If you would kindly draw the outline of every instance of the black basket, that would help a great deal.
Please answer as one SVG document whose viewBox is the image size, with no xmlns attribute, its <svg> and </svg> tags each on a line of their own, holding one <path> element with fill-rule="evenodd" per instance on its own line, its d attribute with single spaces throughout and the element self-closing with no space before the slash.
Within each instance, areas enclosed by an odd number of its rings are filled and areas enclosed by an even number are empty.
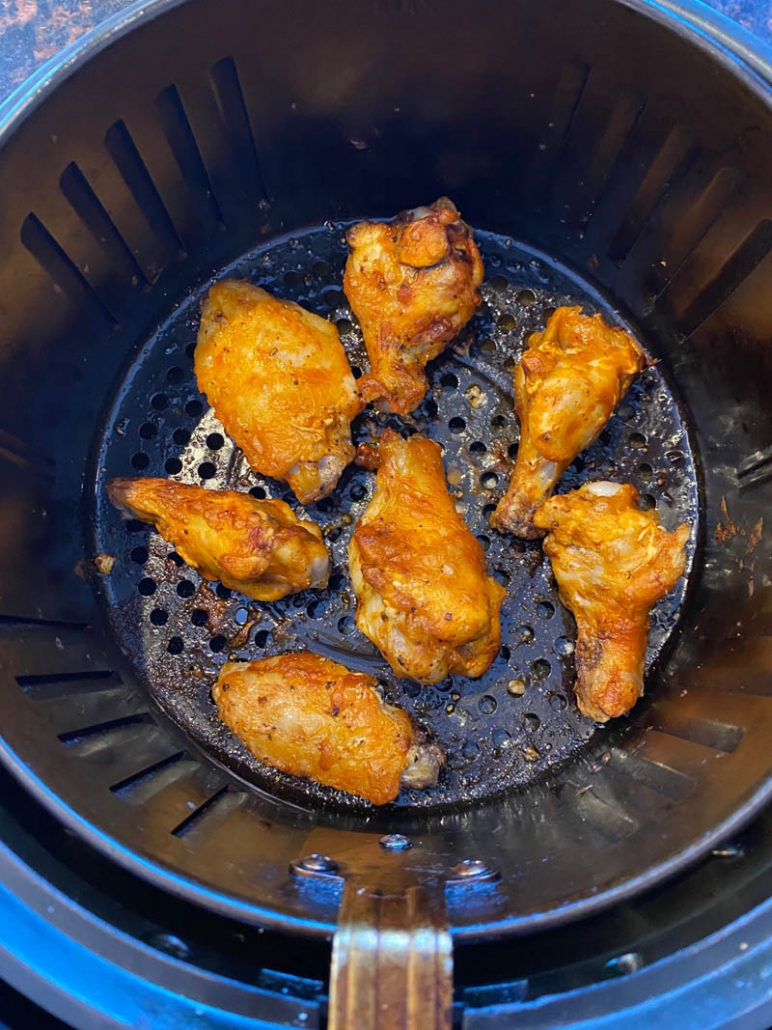
<svg viewBox="0 0 772 1030">
<path fill-rule="evenodd" d="M 333 932 L 343 877 L 407 875 L 446 884 L 451 930 L 465 937 L 543 926 L 585 913 L 668 876 L 749 817 L 770 796 L 770 546 L 762 521 L 772 488 L 770 252 L 772 248 L 769 92 L 751 72 L 693 31 L 640 1 L 437 3 L 431 0 L 286 4 L 192 0 L 155 6 L 134 28 L 92 46 L 91 56 L 24 109 L 8 109 L 0 165 L 2 326 L 0 629 L 2 760 L 69 825 L 141 875 L 213 909 L 311 934 Z M 435 406 L 415 428 L 431 432 L 444 397 L 451 436 L 469 378 L 487 367 L 512 445 L 517 427 L 505 406 L 507 363 L 554 303 L 573 298 L 630 325 L 660 362 L 651 392 L 671 420 L 646 419 L 645 382 L 571 483 L 612 466 L 645 487 L 667 518 L 694 515 L 692 591 L 669 643 L 676 613 L 663 611 L 646 701 L 631 718 L 595 734 L 550 697 L 569 698 L 570 658 L 529 687 L 546 726 L 576 723 L 576 738 L 525 787 L 525 772 L 487 801 L 461 789 L 425 807 L 404 805 L 375 813 L 263 775 L 216 739 L 206 677 L 193 691 L 179 661 L 189 639 L 151 620 L 156 609 L 189 623 L 199 607 L 177 587 L 189 574 L 106 511 L 100 488 L 107 473 L 237 474 L 196 429 L 206 412 L 189 376 L 197 296 L 228 267 L 261 279 L 260 259 L 270 252 L 276 289 L 342 321 L 340 231 L 349 219 L 390 214 L 449 194 L 501 264 L 488 270 L 487 309 L 468 348 L 439 361 L 433 373 Z M 494 684 L 458 688 L 459 699 L 493 697 L 497 720 L 523 720 L 503 708 L 515 638 Z M 454 866 L 471 858 L 499 875 L 475 892 L 453 886 Z M 317 884 L 288 870 L 310 852 L 330 856 L 338 873 Z M 537 547 L 518 552 L 496 541 L 502 575 L 532 564 L 547 578 Z M 343 638 L 346 628 L 331 598 L 307 597 L 302 622 L 314 622 L 318 603 Z M 151 655 L 178 672 L 162 691 L 146 666 Z M 552 604 L 548 578 L 517 604 Z M 226 656 L 228 634 L 208 633 L 209 654 Z M 397 852 L 378 843 L 397 832 L 414 846 Z M 470 414 L 463 444 L 485 443 Z M 162 582 L 176 609 L 149 601 Z M 119 557 L 109 577 L 99 571 L 101 552 Z M 297 248 L 296 268 L 277 261 L 280 248 Z M 510 611 L 508 633 L 534 624 Z M 544 648 L 571 633 L 545 629 Z M 351 473 L 343 485 L 349 491 L 367 476 Z M 495 723 L 476 747 L 494 746 Z M 536 648 L 523 671 L 548 658 Z M 253 636 L 246 647 L 256 656 L 266 648 Z"/>
</svg>

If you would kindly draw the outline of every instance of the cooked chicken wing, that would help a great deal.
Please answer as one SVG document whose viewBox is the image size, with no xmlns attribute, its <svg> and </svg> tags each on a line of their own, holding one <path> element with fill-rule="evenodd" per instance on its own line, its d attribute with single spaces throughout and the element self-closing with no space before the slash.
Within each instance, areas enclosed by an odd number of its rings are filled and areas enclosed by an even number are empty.
<svg viewBox="0 0 772 1030">
<path fill-rule="evenodd" d="M 620 485 L 608 482 L 593 482 L 565 495 L 554 496 L 539 508 L 534 517 L 535 525 L 547 533 L 543 549 L 550 558 L 562 601 L 575 616 L 577 625 L 576 664 L 577 677 L 575 688 L 579 709 L 584 715 L 601 722 L 628 712 L 643 693 L 644 661 L 652 606 L 673 588 L 685 569 L 685 546 L 690 533 L 686 523 L 670 534 L 659 526 L 656 512 L 639 510 L 637 490 L 629 484 Z"/>
<path fill-rule="evenodd" d="M 222 719 L 258 759 L 278 769 L 354 794 L 379 805 L 393 801 L 402 786 L 420 789 L 435 785 L 445 759 L 439 747 L 427 741 L 426 734 L 405 712 L 384 702 L 375 688 L 377 680 L 370 675 L 352 672 L 332 660 L 304 651 L 247 663 L 224 664 L 213 692 Z"/>
<path fill-rule="evenodd" d="M 230 280 L 217 283 L 211 288 L 204 303 L 195 356 L 195 370 L 200 389 L 205 393 L 218 418 L 255 471 L 288 482 L 301 503 L 310 503 L 329 495 L 354 454 L 349 425 L 363 405 L 335 326 L 294 303 L 279 300 L 249 282 Z"/>
<path fill-rule="evenodd" d="M 376 493 L 359 521 L 349 547 L 349 570 L 358 602 L 356 625 L 379 649 L 398 676 L 412 678 L 426 684 L 435 683 L 452 672 L 475 678 L 485 673 L 500 648 L 499 610 L 506 591 L 488 575 L 483 549 L 459 515 L 447 490 L 439 445 L 417 435 L 405 440 L 388 428 L 381 437 Z"/>
<path fill-rule="evenodd" d="M 360 323 L 371 366 L 370 373 L 360 380 L 362 394 L 366 401 L 377 400 L 385 409 L 403 415 L 416 409 L 429 387 L 423 366 L 438 355 L 471 318 L 481 301 L 478 290 L 483 278 L 483 264 L 470 230 L 451 201 L 442 197 L 429 207 L 401 213 L 392 223 L 361 222 L 348 230 L 347 237 L 351 250 L 344 275 L 344 291 Z"/>
<path fill-rule="evenodd" d="M 491 518 L 493 527 L 529 539 L 544 535 L 533 523 L 533 514 L 552 492 L 557 482 L 573 459 L 597 438 L 636 374 L 646 365 L 646 357 L 638 344 L 624 329 L 608 327 L 600 315 L 584 316 L 578 307 L 560 307 L 550 318 L 544 331 L 532 334 L 525 352 L 515 371 L 514 383 L 516 412 L 520 421 L 521 437 L 515 465 L 508 489 Z"/>
<path fill-rule="evenodd" d="M 158 478 L 134 479 L 117 477 L 108 483 L 107 489 L 111 502 L 126 515 L 152 524 L 165 539 L 173 544 L 180 556 L 207 580 L 219 580 L 227 587 L 260 601 L 270 601 L 307 588 L 322 588 L 327 585 L 330 562 L 319 526 L 312 522 L 300 520 L 285 502 L 278 500 L 261 500 L 233 491 L 217 491 Z"/>
</svg>

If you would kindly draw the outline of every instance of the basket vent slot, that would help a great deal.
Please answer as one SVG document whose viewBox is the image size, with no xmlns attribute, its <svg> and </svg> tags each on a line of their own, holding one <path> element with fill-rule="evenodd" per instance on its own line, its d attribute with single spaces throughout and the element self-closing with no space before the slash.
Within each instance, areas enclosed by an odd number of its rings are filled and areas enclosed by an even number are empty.
<svg viewBox="0 0 772 1030">
<path fill-rule="evenodd" d="M 609 257 L 615 264 L 621 264 L 625 259 L 641 234 L 652 215 L 660 199 L 671 181 L 686 164 L 691 146 L 691 136 L 681 125 L 676 125 L 668 134 L 659 152 L 654 159 L 635 195 L 623 221 L 613 238 L 609 250 Z"/>
<path fill-rule="evenodd" d="M 22 244 L 38 262 L 64 294 L 70 297 L 78 307 L 84 306 L 89 307 L 111 326 L 118 325 L 118 320 L 75 264 L 48 230 L 34 213 L 30 213 L 23 222 L 20 234 Z"/>
<path fill-rule="evenodd" d="M 240 172 L 241 178 L 250 196 L 265 198 L 266 194 L 254 136 L 235 61 L 232 57 L 225 57 L 214 65 L 211 72 L 213 90 L 222 121 L 225 128 L 232 156 Z"/>
<path fill-rule="evenodd" d="M 170 778 L 167 774 L 174 769 L 174 776 L 179 775 L 186 770 L 178 764 L 190 759 L 187 750 L 181 750 L 133 773 L 110 786 L 110 790 L 117 796 L 127 800 L 134 800 L 141 796 L 141 800 L 145 800 L 154 793 L 166 786 Z"/>
<path fill-rule="evenodd" d="M 706 285 L 694 299 L 680 318 L 678 324 L 679 331 L 686 337 L 691 336 L 708 317 L 713 314 L 750 275 L 768 255 L 772 249 L 772 220 L 764 219 L 751 232 L 729 258 L 713 280 Z"/>
<path fill-rule="evenodd" d="M 111 670 L 89 670 L 85 671 L 39 674 L 26 674 L 16 676 L 17 682 L 24 692 L 33 699 L 40 700 L 72 694 L 108 690 L 118 685 L 120 680 L 116 673 Z"/>
<path fill-rule="evenodd" d="M 120 120 L 110 127 L 105 136 L 105 146 L 153 232 L 164 242 L 171 255 L 183 256 L 186 252 L 183 243 L 149 172 L 124 122 Z"/>
<path fill-rule="evenodd" d="M 192 198 L 195 207 L 208 232 L 212 234 L 225 223 L 208 173 L 176 86 L 170 85 L 157 96 L 156 104 L 160 115 L 162 127 Z"/>
<path fill-rule="evenodd" d="M 136 283 L 145 281 L 144 273 L 128 246 L 99 199 L 76 163 L 72 162 L 64 171 L 60 178 L 60 187 L 64 195 L 103 249 L 112 266 L 124 277 Z"/>
</svg>

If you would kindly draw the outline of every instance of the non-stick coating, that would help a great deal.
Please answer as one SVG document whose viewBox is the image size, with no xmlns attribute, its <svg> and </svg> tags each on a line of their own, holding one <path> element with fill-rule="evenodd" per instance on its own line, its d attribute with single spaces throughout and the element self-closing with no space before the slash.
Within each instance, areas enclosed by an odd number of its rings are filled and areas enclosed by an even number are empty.
<svg viewBox="0 0 772 1030">
<path fill-rule="evenodd" d="M 276 772 L 257 761 L 219 719 L 210 690 L 224 660 L 247 660 L 307 648 L 379 677 L 386 698 L 403 706 L 430 729 L 447 754 L 448 768 L 437 788 L 402 792 L 396 804 L 429 807 L 456 805 L 522 786 L 578 752 L 596 732 L 596 724 L 579 714 L 573 696 L 575 626 L 561 603 L 540 542 L 523 542 L 489 529 L 489 515 L 506 486 L 519 434 L 513 408 L 512 373 L 530 332 L 543 328 L 551 310 L 562 304 L 580 304 L 588 314 L 600 310 L 611 324 L 621 324 L 621 316 L 574 274 L 508 238 L 478 231 L 486 271 L 482 308 L 455 344 L 430 367 L 431 390 L 415 414 L 401 419 L 367 410 L 354 425 L 355 442 L 374 439 L 386 424 L 405 434 L 419 432 L 441 442 L 450 488 L 459 509 L 486 550 L 490 572 L 508 589 L 502 612 L 502 649 L 490 669 L 476 682 L 456 675 L 432 687 L 396 678 L 372 644 L 354 626 L 355 599 L 348 579 L 346 553 L 353 528 L 372 495 L 376 478 L 362 469 L 348 468 L 332 497 L 302 509 L 286 485 L 253 473 L 197 390 L 192 362 L 202 290 L 193 292 L 139 354 L 109 418 L 99 460 L 97 550 L 117 558 L 105 589 L 115 632 L 157 701 L 211 756 L 257 787 L 299 801 L 362 807 L 364 801 Z M 329 589 L 303 592 L 275 603 L 259 604 L 199 578 L 158 534 L 134 521 L 124 522 L 105 500 L 104 484 L 111 476 L 159 476 L 284 499 L 321 525 L 334 562 Z M 655 364 L 640 375 L 595 445 L 575 460 L 558 487 L 562 492 L 599 477 L 635 484 L 646 507 L 656 506 L 666 529 L 687 521 L 691 528 L 688 569 L 692 564 L 698 519 L 698 499 L 693 458 L 681 412 L 660 369 Z M 336 322 L 357 375 L 368 366 L 360 334 L 341 288 L 346 249 L 343 224 L 328 224 L 250 253 L 222 274 L 247 278 L 281 297 L 295 300 Z M 676 627 L 687 584 L 684 580 L 654 609 L 647 664 L 654 664 Z"/>
</svg>

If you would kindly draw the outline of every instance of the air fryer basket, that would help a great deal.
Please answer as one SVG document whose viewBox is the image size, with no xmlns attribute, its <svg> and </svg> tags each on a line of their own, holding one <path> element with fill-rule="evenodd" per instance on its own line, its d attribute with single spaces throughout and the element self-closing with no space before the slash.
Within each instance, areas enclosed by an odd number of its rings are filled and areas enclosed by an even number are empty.
<svg viewBox="0 0 772 1030">
<path fill-rule="evenodd" d="M 763 518 L 772 488 L 769 337 L 772 333 L 772 115 L 767 88 L 727 54 L 641 0 L 438 2 L 431 0 L 341 0 L 335 3 L 188 0 L 155 4 L 132 28 L 103 41 L 24 108 L 7 108 L 0 165 L 1 251 L 0 579 L 1 755 L 5 764 L 75 830 L 153 881 L 215 909 L 312 935 L 333 932 L 345 881 L 409 889 L 411 911 L 441 927 L 432 907 L 443 889 L 452 933 L 470 938 L 568 919 L 659 880 L 706 850 L 768 799 L 772 756 L 769 545 Z M 347 316 L 339 285 L 342 227 L 352 218 L 384 216 L 449 194 L 481 236 L 488 262 L 485 309 L 469 336 L 432 370 L 433 404 L 413 428 L 428 432 L 442 413 L 445 442 L 471 461 L 466 499 L 484 536 L 485 462 L 471 444 L 516 440 L 516 424 L 505 408 L 507 378 L 526 330 L 541 325 L 550 305 L 573 298 L 630 326 L 661 363 L 638 388 L 576 476 L 628 474 L 661 509 L 664 523 L 688 516 L 693 524 L 691 590 L 658 614 L 647 700 L 627 719 L 596 733 L 562 706 L 570 681 L 570 653 L 544 677 L 544 654 L 516 637 L 525 625 L 552 647 L 572 631 L 539 628 L 562 619 L 537 548 L 492 542 L 496 566 L 510 582 L 532 567 L 538 589 L 519 591 L 506 617 L 509 651 L 498 659 L 491 690 L 467 684 L 424 694 L 407 685 L 400 699 L 433 720 L 455 705 L 492 720 L 474 747 L 520 748 L 524 763 L 492 798 L 463 783 L 464 754 L 443 797 L 377 811 L 265 778 L 206 734 L 214 726 L 205 693 L 191 689 L 191 664 L 208 674 L 232 647 L 245 656 L 279 648 L 281 617 L 268 611 L 236 647 L 237 599 L 187 594 L 199 585 L 145 529 L 123 525 L 105 508 L 101 488 L 106 474 L 164 474 L 212 478 L 270 491 L 228 455 L 189 375 L 197 296 L 227 268 L 246 273 L 342 322 Z M 303 597 L 301 636 L 287 616 L 289 646 L 321 639 L 313 623 L 326 620 L 328 653 L 348 631 L 340 581 L 331 595 Z M 524 717 L 538 711 L 540 724 L 573 727 L 570 745 L 530 775 Z M 467 391 L 482 374 L 502 422 L 480 434 L 454 434 L 451 419 L 480 419 Z M 355 507 L 370 487 L 365 473 L 349 473 L 342 487 Z M 510 698 L 505 684 L 523 674 L 525 698 Z M 356 328 L 343 323 L 344 337 L 356 349 Z M 346 919 L 363 918 L 348 894 Z M 206 624 L 196 627 L 192 612 L 209 608 Z M 108 577 L 100 553 L 118 558 Z"/>
</svg>

